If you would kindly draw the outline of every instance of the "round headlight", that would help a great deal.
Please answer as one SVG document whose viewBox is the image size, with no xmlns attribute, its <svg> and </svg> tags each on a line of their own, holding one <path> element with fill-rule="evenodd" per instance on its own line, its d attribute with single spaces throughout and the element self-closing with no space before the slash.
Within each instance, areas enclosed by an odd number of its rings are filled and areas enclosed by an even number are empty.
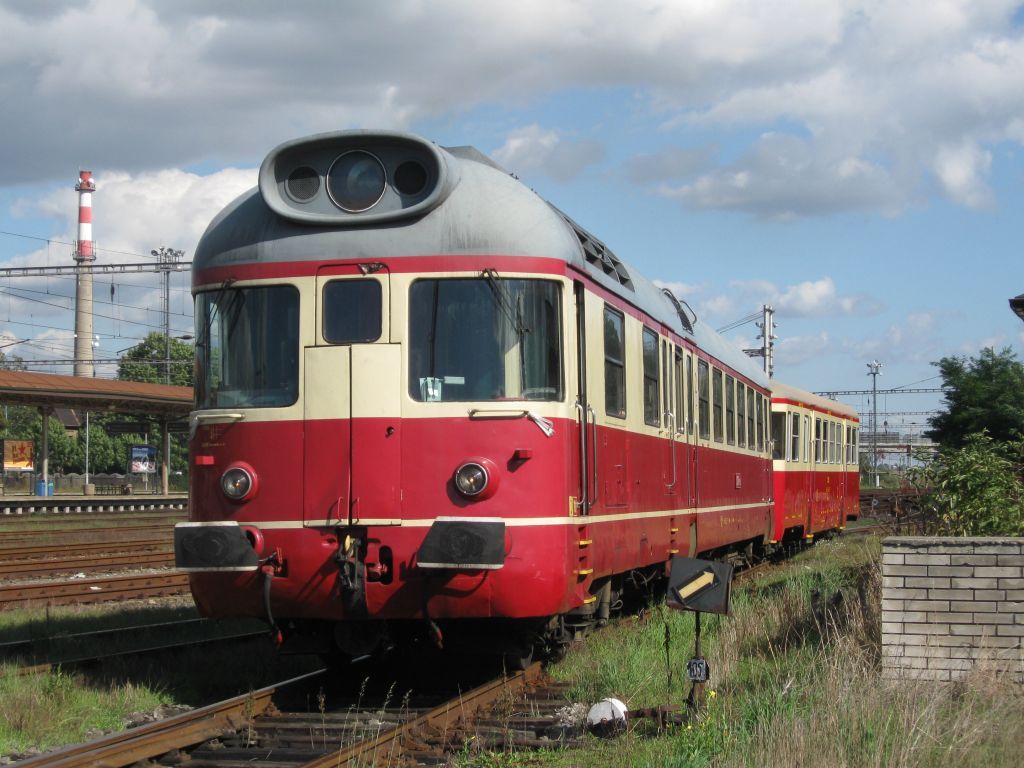
<svg viewBox="0 0 1024 768">
<path fill-rule="evenodd" d="M 358 213 L 372 208 L 383 196 L 386 184 L 386 172 L 381 162 L 374 156 L 364 151 L 350 151 L 338 157 L 329 169 L 327 176 L 327 189 L 331 199 L 339 208 L 351 213 Z"/>
<path fill-rule="evenodd" d="M 236 501 L 244 499 L 253 491 L 254 481 L 253 475 L 246 469 L 241 467 L 235 466 L 225 471 L 221 478 L 221 488 L 224 494 L 230 499 Z"/>
<path fill-rule="evenodd" d="M 487 488 L 490 478 L 487 469 L 481 464 L 473 462 L 467 462 L 459 467 L 456 471 L 454 477 L 455 486 L 460 493 L 468 497 L 477 497 Z"/>
</svg>

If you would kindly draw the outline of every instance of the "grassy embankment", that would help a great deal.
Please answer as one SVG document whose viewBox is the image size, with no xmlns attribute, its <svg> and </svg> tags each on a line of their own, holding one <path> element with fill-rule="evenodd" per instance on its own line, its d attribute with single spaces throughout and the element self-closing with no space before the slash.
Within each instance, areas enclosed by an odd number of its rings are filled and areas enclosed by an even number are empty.
<svg viewBox="0 0 1024 768">
<path fill-rule="evenodd" d="M 1024 724 L 1024 698 L 1019 687 L 995 675 L 978 672 L 965 684 L 896 684 L 881 680 L 879 539 L 852 538 L 818 545 L 755 583 L 734 590 L 731 617 L 704 617 L 703 649 L 713 668 L 707 716 L 659 735 L 651 725 L 641 724 L 615 739 L 593 739 L 589 748 L 581 750 L 465 756 L 463 766 L 723 766 L 833 768 L 840 766 L 1017 766 L 1021 764 L 1020 732 Z M 627 619 L 589 639 L 551 670 L 556 678 L 574 682 L 575 700 L 593 702 L 609 695 L 622 699 L 631 709 L 683 702 L 689 690 L 684 663 L 693 653 L 693 616 L 657 607 L 638 619 Z M 672 688 L 668 688 L 664 640 L 666 621 L 671 632 Z"/>
<path fill-rule="evenodd" d="M 156 656 L 130 656 L 94 667 L 29 675 L 17 675 L 19 663 L 0 663 L 0 756 L 50 749 L 66 744 L 79 743 L 104 732 L 121 730 L 140 715 L 183 705 L 191 708 L 260 687 L 306 669 L 310 662 L 293 659 L 277 659 L 270 642 L 262 638 L 226 647 L 197 648 Z M 0 642 L 31 638 L 57 638 L 51 645 L 46 659 L 93 656 L 132 648 L 115 639 L 73 644 L 60 643 L 59 636 L 103 629 L 181 620 L 197 617 L 191 604 L 176 608 L 137 603 L 135 608 L 117 604 L 0 612 Z M 158 645 L 187 639 L 240 633 L 260 629 L 260 621 L 223 621 L 208 627 L 160 631 L 157 637 L 143 638 L 143 645 Z"/>
</svg>

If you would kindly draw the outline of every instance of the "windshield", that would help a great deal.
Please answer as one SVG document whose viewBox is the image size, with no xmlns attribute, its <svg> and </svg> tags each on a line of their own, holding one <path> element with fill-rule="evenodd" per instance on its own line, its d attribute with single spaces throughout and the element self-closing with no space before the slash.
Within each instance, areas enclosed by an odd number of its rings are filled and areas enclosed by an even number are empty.
<svg viewBox="0 0 1024 768">
<path fill-rule="evenodd" d="M 559 285 L 552 281 L 504 279 L 489 271 L 480 279 L 419 280 L 410 288 L 410 376 L 409 385 L 411 397 L 420 401 L 489 401 L 513 399 L 558 401 L 563 399 Z"/>
<path fill-rule="evenodd" d="M 197 334 L 195 384 L 196 407 L 200 409 L 235 407 L 282 407 L 296 402 L 298 387 L 298 291 L 290 286 L 231 288 L 197 294 L 195 316 Z"/>
</svg>

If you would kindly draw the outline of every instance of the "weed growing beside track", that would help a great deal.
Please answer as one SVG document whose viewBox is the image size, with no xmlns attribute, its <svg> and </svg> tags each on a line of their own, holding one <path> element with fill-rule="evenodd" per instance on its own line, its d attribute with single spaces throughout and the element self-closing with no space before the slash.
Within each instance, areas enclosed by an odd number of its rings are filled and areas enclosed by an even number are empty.
<svg viewBox="0 0 1024 768">
<path fill-rule="evenodd" d="M 618 739 L 593 740 L 587 750 L 491 755 L 463 762 L 467 766 L 739 766 L 753 768 L 834 768 L 838 766 L 911 766 L 947 768 L 951 765 L 1019 766 L 1019 734 L 1024 722 L 1024 698 L 1009 680 L 981 672 L 963 684 L 895 684 L 881 680 L 879 539 L 857 539 L 820 544 L 764 577 L 734 589 L 731 617 L 706 616 L 703 625 L 703 649 L 713 668 L 706 716 L 658 735 L 652 723 L 639 722 Z M 656 607 L 638 618 L 625 619 L 571 651 L 565 660 L 551 669 L 554 677 L 574 683 L 571 699 L 592 702 L 611 695 L 621 699 L 632 709 L 683 702 L 689 690 L 684 664 L 693 652 L 693 616 Z M 665 623 L 670 631 L 671 689 L 668 684 L 665 648 Z"/>
</svg>

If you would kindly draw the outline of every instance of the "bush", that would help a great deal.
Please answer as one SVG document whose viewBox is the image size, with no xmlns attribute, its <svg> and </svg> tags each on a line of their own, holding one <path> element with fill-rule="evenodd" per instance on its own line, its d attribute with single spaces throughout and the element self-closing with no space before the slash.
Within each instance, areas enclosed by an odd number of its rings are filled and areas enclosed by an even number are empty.
<svg viewBox="0 0 1024 768">
<path fill-rule="evenodd" d="M 962 448 L 944 449 L 931 464 L 913 471 L 912 479 L 915 485 L 925 490 L 924 505 L 932 510 L 936 520 L 937 534 L 955 536 L 1024 536 L 1024 486 L 1021 481 L 1021 458 L 1024 454 L 1024 439 L 1006 443 L 997 442 L 985 433 L 970 435 Z"/>
</svg>

